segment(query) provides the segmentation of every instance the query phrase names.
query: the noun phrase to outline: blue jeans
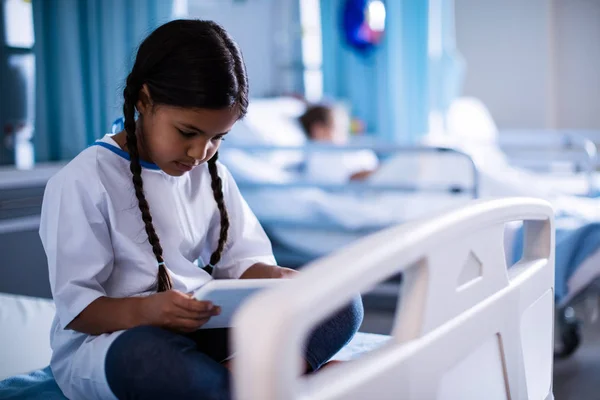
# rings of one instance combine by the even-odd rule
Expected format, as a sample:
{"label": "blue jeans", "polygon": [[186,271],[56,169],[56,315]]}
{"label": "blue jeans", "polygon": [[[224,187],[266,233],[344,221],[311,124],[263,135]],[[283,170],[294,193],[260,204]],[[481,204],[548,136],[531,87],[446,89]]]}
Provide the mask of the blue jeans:
{"label": "blue jeans", "polygon": [[[107,381],[115,396],[120,399],[185,399],[194,398],[202,400],[231,399],[230,372],[220,363],[231,355],[229,348],[229,329],[213,329],[199,330],[190,334],[182,334],[151,326],[142,326],[128,330],[117,337],[106,354],[105,367]],[[312,369],[317,370],[351,340],[359,328],[363,318],[363,306],[359,296],[349,305],[327,320],[312,332],[306,347],[305,358]]]}

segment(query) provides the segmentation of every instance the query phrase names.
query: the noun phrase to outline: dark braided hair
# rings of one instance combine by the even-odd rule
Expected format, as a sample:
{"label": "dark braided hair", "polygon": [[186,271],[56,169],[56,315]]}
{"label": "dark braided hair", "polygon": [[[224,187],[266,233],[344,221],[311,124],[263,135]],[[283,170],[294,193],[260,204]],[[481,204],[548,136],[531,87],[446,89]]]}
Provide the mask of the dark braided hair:
{"label": "dark braided hair", "polygon": [[220,230],[217,248],[211,256],[208,268],[211,268],[219,262],[228,237],[229,221],[227,210],[224,203],[222,188],[222,181],[218,174],[217,166],[216,162],[218,158],[218,153],[208,161],[208,166],[211,178],[211,184],[214,197],[217,203],[221,218],[220,223]]}
{"label": "dark braided hair", "polygon": [[[130,156],[130,166],[133,184],[147,235],[158,264],[157,291],[166,291],[172,289],[172,281],[163,259],[163,250],[153,225],[149,206],[144,194],[141,165],[138,148],[138,137],[144,133],[136,129],[135,108],[142,86],[146,85],[151,96],[153,106],[161,104],[185,108],[203,108],[216,110],[230,108],[238,109],[240,119],[246,114],[248,103],[248,85],[246,69],[240,50],[236,44],[221,26],[211,21],[191,20],[175,20],[160,26],[143,41],[138,50],[133,68],[126,81],[123,111],[127,145]],[[219,154],[215,154],[208,162],[213,194],[220,213],[220,232],[216,250],[212,253],[209,263],[205,268],[210,273],[212,269],[220,260],[227,241],[229,225],[229,220],[222,189],[222,181],[218,174],[217,161]]]}

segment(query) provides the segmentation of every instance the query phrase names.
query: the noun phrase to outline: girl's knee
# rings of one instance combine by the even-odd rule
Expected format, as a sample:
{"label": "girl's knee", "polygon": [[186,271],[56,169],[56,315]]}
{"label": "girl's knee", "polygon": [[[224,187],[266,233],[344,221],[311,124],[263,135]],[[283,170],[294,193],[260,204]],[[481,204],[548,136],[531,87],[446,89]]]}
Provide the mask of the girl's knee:
{"label": "girl's knee", "polygon": [[335,327],[336,335],[337,336],[335,342],[337,342],[340,348],[347,344],[358,331],[362,323],[364,315],[364,310],[362,300],[360,296],[356,296],[351,302],[351,303],[338,312],[327,324],[331,327]]}
{"label": "girl's knee", "polygon": [[214,371],[212,372],[209,377],[203,377],[203,379],[210,381],[210,385],[207,390],[204,390],[202,394],[202,399],[211,400],[231,400],[231,393],[230,374],[223,371],[218,372]]}
{"label": "girl's knee", "polygon": [[230,377],[227,369],[203,353],[197,351],[196,343],[187,336],[156,327],[145,326],[131,329],[121,334],[110,347],[106,356],[105,367],[106,379],[115,396],[120,399],[137,398],[162,399],[188,399],[190,395],[207,400],[230,400]]}
{"label": "girl's knee", "polygon": [[193,341],[175,333],[157,327],[147,326],[142,326],[130,329],[120,334],[110,346],[105,357],[105,375],[110,388],[118,398],[129,398],[130,393],[145,393],[149,389],[165,383],[165,374],[161,366],[174,365],[178,350],[194,346]]}
{"label": "girl's knee", "polygon": [[307,352],[306,356],[308,362],[313,370],[317,369],[349,342],[360,327],[364,314],[363,306],[361,297],[357,295],[350,303],[321,325],[315,329],[308,341]]}
{"label": "girl's knee", "polygon": [[364,309],[361,296],[358,296],[353,299],[351,303],[341,311],[338,315],[344,326],[353,334],[357,332],[361,325],[364,317]]}
{"label": "girl's knee", "polygon": [[113,358],[118,358],[135,362],[140,362],[150,357],[161,357],[169,354],[174,348],[189,347],[194,345],[193,341],[179,334],[158,327],[150,326],[139,326],[128,330],[120,334],[111,345],[107,353],[107,363]]}

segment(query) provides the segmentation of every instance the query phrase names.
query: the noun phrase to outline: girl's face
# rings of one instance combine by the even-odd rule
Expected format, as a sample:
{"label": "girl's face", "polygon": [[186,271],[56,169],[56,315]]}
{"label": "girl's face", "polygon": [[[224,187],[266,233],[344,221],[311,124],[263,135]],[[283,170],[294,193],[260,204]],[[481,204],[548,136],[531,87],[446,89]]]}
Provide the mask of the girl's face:
{"label": "girl's face", "polygon": [[239,113],[236,107],[217,110],[192,108],[187,109],[163,105],[151,107],[146,107],[138,101],[138,109],[141,115],[142,128],[142,134],[138,136],[141,158],[153,162],[166,173],[172,176],[180,176],[213,157],[217,151],[223,138],[230,130],[239,117]]}

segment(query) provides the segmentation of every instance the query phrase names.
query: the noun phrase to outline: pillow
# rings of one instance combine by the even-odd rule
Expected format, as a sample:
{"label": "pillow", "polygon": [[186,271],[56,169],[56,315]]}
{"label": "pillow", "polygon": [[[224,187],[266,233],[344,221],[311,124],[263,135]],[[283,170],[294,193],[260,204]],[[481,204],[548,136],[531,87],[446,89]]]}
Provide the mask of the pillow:
{"label": "pillow", "polygon": [[498,129],[489,111],[486,107],[479,99],[471,97],[463,97],[453,101],[447,115],[447,130],[450,136],[458,138],[461,141],[467,141],[471,143],[476,143],[484,145],[496,146],[498,137]]}
{"label": "pillow", "polygon": [[55,312],[55,306],[51,300],[0,293],[0,346],[0,380],[15,375],[29,372],[49,365],[52,351],[50,345],[50,330]]}
{"label": "pillow", "polygon": [[270,183],[275,183],[279,184],[293,181],[296,177],[292,173],[285,171],[269,160],[262,157],[255,156],[245,151],[237,149],[224,149],[221,153],[220,160],[225,164],[232,175],[237,182]]}
{"label": "pillow", "polygon": [[[274,146],[291,147],[302,146],[308,141],[297,118],[305,111],[305,104],[300,100],[289,97],[266,99],[251,99],[245,118],[235,124],[227,138],[228,144],[236,146]],[[257,152],[252,154],[268,161],[278,168],[294,170],[304,161],[303,151],[270,151],[266,152]]]}
{"label": "pillow", "polygon": [[255,139],[254,144],[258,144],[284,146],[294,146],[303,145],[306,141],[306,136],[299,123],[297,118],[305,111],[305,105],[301,100],[283,97],[284,98],[262,99],[252,99],[248,107],[248,112],[244,120],[247,126],[255,135]]}

